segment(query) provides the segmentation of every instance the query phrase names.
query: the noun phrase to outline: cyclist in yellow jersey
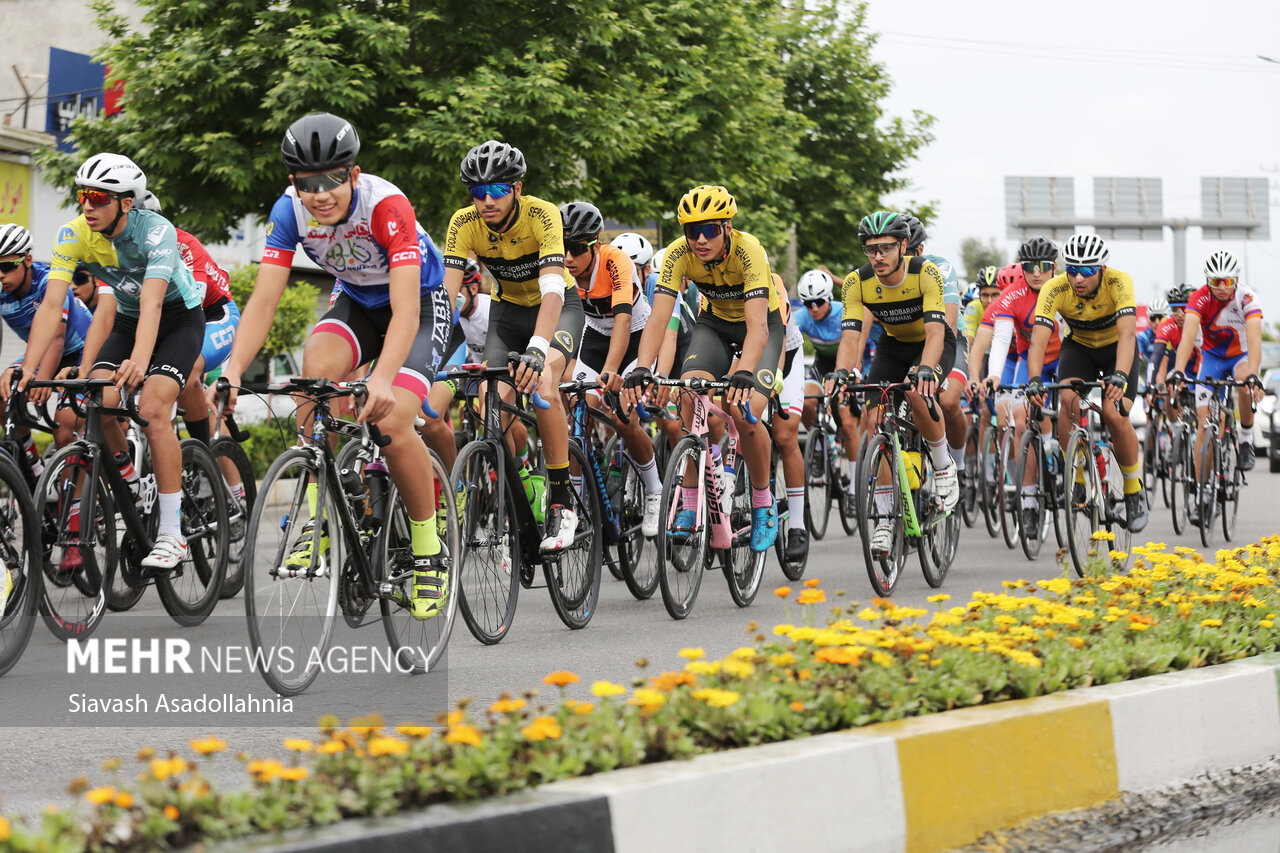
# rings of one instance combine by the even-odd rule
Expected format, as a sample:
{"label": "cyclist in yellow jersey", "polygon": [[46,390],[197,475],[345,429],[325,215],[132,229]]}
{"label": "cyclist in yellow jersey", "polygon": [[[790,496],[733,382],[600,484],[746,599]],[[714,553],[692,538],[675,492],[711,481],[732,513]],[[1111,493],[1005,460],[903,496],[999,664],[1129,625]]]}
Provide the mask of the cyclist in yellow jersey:
{"label": "cyclist in yellow jersey", "polygon": [[580,343],[584,320],[581,298],[566,271],[562,218],[558,207],[535,197],[522,195],[526,161],[519,148],[491,139],[471,149],[461,163],[460,176],[472,199],[473,205],[457,210],[450,221],[444,247],[445,285],[451,295],[458,292],[469,253],[474,253],[498,282],[492,297],[484,363],[492,365],[507,361],[521,393],[538,392],[551,408],[535,412],[547,463],[549,502],[542,551],[559,551],[573,542],[577,527],[569,476],[567,419],[562,398],[557,388]]}
{"label": "cyclist in yellow jersey", "polygon": [[[1134,369],[1137,363],[1136,304],[1132,279],[1127,273],[1108,267],[1109,251],[1103,239],[1094,234],[1076,233],[1062,247],[1065,271],[1045,283],[1038,297],[1028,357],[1029,377],[1026,393],[1038,404],[1043,404],[1044,392],[1038,389],[1046,352],[1055,324],[1055,314],[1061,314],[1070,329],[1070,337],[1063,340],[1058,365],[1058,381],[1076,378],[1092,381],[1104,376],[1106,382],[1102,415],[1123,474],[1128,529],[1135,533],[1144,529],[1149,517],[1141,483],[1141,462],[1137,437],[1128,415],[1138,387]],[[1059,441],[1065,450],[1071,431],[1079,421],[1079,399],[1073,391],[1060,391]],[[1122,398],[1128,401],[1122,412],[1118,407]]]}
{"label": "cyclist in yellow jersey", "polygon": [[[856,365],[860,356],[865,307],[884,329],[867,377],[867,382],[900,382],[910,377],[916,386],[907,393],[916,425],[928,444],[935,471],[935,492],[950,512],[959,498],[957,470],[947,446],[944,423],[930,415],[926,400],[935,401],[955,360],[956,336],[947,322],[943,294],[943,275],[937,266],[923,258],[906,256],[910,223],[899,213],[879,211],[862,218],[857,234],[870,263],[846,276],[843,295],[844,316],[842,341],[837,356],[836,380],[857,376]],[[892,501],[891,482],[877,483],[875,498],[886,518],[877,525],[871,548],[878,555],[887,554],[892,544],[892,522],[888,517]]]}
{"label": "cyclist in yellow jersey", "polygon": [[[765,428],[748,423],[739,407],[746,403],[757,416],[764,411],[773,388],[783,346],[784,330],[767,254],[755,236],[734,229],[731,221],[737,210],[736,199],[722,186],[702,185],[687,192],[680,201],[676,212],[684,234],[668,245],[654,293],[651,320],[642,335],[636,367],[628,374],[626,404],[631,405],[653,377],[648,367],[657,357],[683,278],[689,279],[706,299],[706,307],[700,312],[681,371],[681,378],[723,379],[737,354],[738,368],[730,378],[726,401],[739,432],[740,444],[750,475],[752,490],[752,550],[765,552],[777,537],[777,514],[769,481],[770,444]],[[675,526],[681,529],[692,527],[683,517],[690,507],[678,511]],[[692,402],[684,402],[682,414],[687,424],[691,416]]]}

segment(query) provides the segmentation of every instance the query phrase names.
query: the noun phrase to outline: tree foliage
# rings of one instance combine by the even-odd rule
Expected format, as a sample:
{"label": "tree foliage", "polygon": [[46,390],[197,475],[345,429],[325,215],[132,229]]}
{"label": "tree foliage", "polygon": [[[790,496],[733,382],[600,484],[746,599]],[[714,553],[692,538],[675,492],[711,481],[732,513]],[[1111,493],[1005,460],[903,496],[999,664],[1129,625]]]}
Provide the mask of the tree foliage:
{"label": "tree foliage", "polygon": [[984,243],[980,238],[970,236],[963,239],[961,243],[961,258],[965,272],[966,281],[975,281],[978,270],[987,266],[995,266],[1000,267],[1005,265],[1004,252],[993,237]]}
{"label": "tree foliage", "polygon": [[[528,0],[139,0],[146,10],[142,31],[133,31],[107,0],[93,2],[110,42],[98,55],[124,83],[123,112],[109,120],[77,123],[72,134],[81,151],[115,150],[135,158],[174,219],[213,240],[247,213],[265,215],[287,182],[277,149],[286,126],[308,111],[327,110],[353,120],[362,137],[361,165],[404,188],[427,229],[439,236],[452,212],[468,202],[456,173],[467,148],[490,137],[522,147],[530,164],[525,191],[553,200],[591,198],[613,219],[636,222],[670,217],[680,194],[698,183],[723,183],[738,197],[742,212],[739,224],[779,254],[789,226],[797,225],[802,256],[850,266],[857,253],[848,236],[860,216],[904,183],[898,173],[929,139],[929,116],[886,119],[880,104],[890,85],[884,69],[872,60],[861,6],[746,0],[713,8],[695,0],[577,0],[553,4]],[[75,160],[50,153],[43,159],[54,180],[70,183]]]}
{"label": "tree foliage", "polygon": [[[293,352],[302,346],[316,321],[316,308],[319,291],[315,286],[305,281],[293,281],[284,292],[261,350],[262,356],[268,358],[281,353]],[[237,305],[245,307],[252,291],[256,275],[256,267],[252,265],[239,265],[228,271],[231,294]]]}

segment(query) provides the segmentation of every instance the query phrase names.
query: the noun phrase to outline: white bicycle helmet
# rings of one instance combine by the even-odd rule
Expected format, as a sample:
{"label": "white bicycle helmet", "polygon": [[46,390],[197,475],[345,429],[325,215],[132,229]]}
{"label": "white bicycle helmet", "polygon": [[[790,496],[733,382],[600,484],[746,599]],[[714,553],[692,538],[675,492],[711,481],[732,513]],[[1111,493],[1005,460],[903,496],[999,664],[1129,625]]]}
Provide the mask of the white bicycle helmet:
{"label": "white bicycle helmet", "polygon": [[1062,247],[1063,260],[1065,265],[1078,266],[1086,266],[1105,265],[1109,258],[1109,251],[1104,240],[1098,235],[1091,233],[1077,233],[1070,237]]}
{"label": "white bicycle helmet", "polygon": [[635,232],[625,232],[613,238],[612,245],[620,249],[631,258],[636,267],[638,272],[640,268],[650,263],[654,256],[654,250],[652,244],[642,235]]}
{"label": "white bicycle helmet", "polygon": [[802,301],[831,300],[833,293],[833,286],[831,278],[828,274],[820,270],[815,269],[807,272],[802,275],[797,283],[797,294]]}
{"label": "white bicycle helmet", "polygon": [[1232,252],[1225,250],[1217,250],[1206,259],[1203,270],[1206,279],[1221,278],[1238,278],[1240,274],[1240,264],[1238,259]]}
{"label": "white bicycle helmet", "polygon": [[141,209],[157,213],[162,213],[162,207],[157,197],[148,189],[143,195],[139,205]]}
{"label": "white bicycle helmet", "polygon": [[141,199],[146,191],[146,177],[142,170],[130,159],[122,155],[110,153],[100,153],[89,158],[78,168],[75,184],[80,187],[98,189],[123,195],[131,195],[136,200]]}
{"label": "white bicycle helmet", "polygon": [[654,255],[651,261],[652,266],[654,271],[661,272],[666,252],[666,248],[664,247],[655,251]]}
{"label": "white bicycle helmet", "polygon": [[0,257],[28,255],[32,247],[32,236],[26,228],[17,224],[2,224],[0,228]]}
{"label": "white bicycle helmet", "polygon": [[1169,304],[1163,296],[1157,296],[1148,307],[1148,317],[1167,316],[1169,313]]}

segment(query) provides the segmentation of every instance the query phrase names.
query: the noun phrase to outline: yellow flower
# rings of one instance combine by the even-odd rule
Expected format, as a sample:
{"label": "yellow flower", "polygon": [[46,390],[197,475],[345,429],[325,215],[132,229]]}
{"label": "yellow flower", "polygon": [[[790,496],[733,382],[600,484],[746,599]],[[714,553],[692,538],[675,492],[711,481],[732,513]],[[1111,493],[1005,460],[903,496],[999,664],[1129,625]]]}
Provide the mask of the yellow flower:
{"label": "yellow flower", "polygon": [[288,738],[283,741],[283,746],[287,749],[298,752],[308,752],[312,750],[314,745],[310,740],[298,738]]}
{"label": "yellow flower", "polygon": [[113,801],[117,793],[114,786],[103,786],[87,791],[84,798],[93,805],[101,805]]}
{"label": "yellow flower", "polygon": [[598,698],[606,698],[621,695],[627,693],[626,688],[621,685],[606,681],[595,681],[591,689],[592,694]]}
{"label": "yellow flower", "polygon": [[1221,619],[1205,619],[1200,622],[1201,627],[1219,627],[1223,624]]}
{"label": "yellow flower", "polygon": [[814,588],[818,587],[821,583],[819,579],[815,578],[811,578],[804,581],[804,586],[810,588]]}
{"label": "yellow flower", "polygon": [[785,586],[782,586],[775,588],[774,593],[778,598],[786,598],[790,595],[792,591],[791,587]]}
{"label": "yellow flower", "polygon": [[153,758],[150,762],[150,769],[153,777],[159,780],[165,780],[173,776],[179,775],[187,770],[187,765],[184,759],[176,756],[170,759]]}
{"label": "yellow flower", "polygon": [[272,759],[264,760],[258,759],[249,762],[246,766],[247,772],[257,777],[259,781],[266,782],[270,781],[277,777],[281,771],[285,769],[284,765],[279,761]]}
{"label": "yellow flower", "polygon": [[173,804],[166,804],[163,809],[163,813],[165,817],[172,821],[177,821],[180,815],[179,811]]}
{"label": "yellow flower", "polygon": [[693,661],[703,658],[705,656],[705,652],[703,648],[699,647],[697,648],[686,648],[682,649],[678,652],[679,656],[688,660]]}
{"label": "yellow flower", "polygon": [[1150,625],[1140,622],[1131,622],[1128,627],[1130,631],[1144,631],[1149,629]]}
{"label": "yellow flower", "polygon": [[129,792],[121,792],[117,793],[114,799],[115,805],[121,808],[128,809],[132,807],[133,803],[133,797]]}
{"label": "yellow flower", "polygon": [[368,752],[371,756],[400,755],[408,751],[409,745],[404,741],[397,738],[387,737],[377,737],[370,740],[367,745]]}
{"label": "yellow flower", "polygon": [[561,738],[562,730],[556,718],[551,716],[540,716],[520,730],[529,741],[555,740]]}
{"label": "yellow flower", "polygon": [[309,770],[304,767],[285,767],[277,773],[277,777],[286,781],[301,781],[305,779],[309,776]]}
{"label": "yellow flower", "polygon": [[518,698],[504,698],[498,700],[489,707],[490,712],[494,713],[507,714],[513,713],[525,707],[525,700]]}
{"label": "yellow flower", "polygon": [[1274,626],[1274,621],[1270,619],[1265,619],[1260,621],[1259,626],[1266,628],[1270,628]]}
{"label": "yellow flower", "polygon": [[755,673],[754,666],[750,663],[731,657],[723,661],[721,665],[721,669],[725,674],[738,679],[744,679],[749,677]]}
{"label": "yellow flower", "polygon": [[893,660],[890,655],[880,650],[872,651],[871,657],[874,662],[883,667],[888,668],[893,665]]}
{"label": "yellow flower", "polygon": [[579,676],[571,672],[561,670],[561,671],[552,672],[543,679],[544,684],[561,687],[576,683],[580,681]]}
{"label": "yellow flower", "polygon": [[586,715],[591,714],[595,707],[593,703],[574,700],[567,700],[567,705],[574,714],[581,715]]}
{"label": "yellow flower", "polygon": [[788,652],[777,654],[769,657],[769,662],[775,666],[788,666],[795,663],[796,657],[792,654]]}
{"label": "yellow flower", "polygon": [[5,842],[10,840],[11,834],[11,825],[8,818],[0,817],[0,842]]}
{"label": "yellow flower", "polygon": [[639,706],[643,712],[650,713],[661,707],[666,701],[666,696],[659,691],[646,688],[639,688],[635,690],[633,697],[629,700],[630,704]]}
{"label": "yellow flower", "polygon": [[734,691],[711,688],[704,688],[691,693],[692,697],[716,708],[725,708],[731,706],[739,700],[740,694]]}
{"label": "yellow flower", "polygon": [[1112,562],[1122,562],[1128,559],[1128,552],[1116,550],[1110,550],[1109,555]]}
{"label": "yellow flower", "polygon": [[801,605],[807,605],[821,603],[825,603],[827,600],[824,591],[819,589],[808,589],[797,595],[797,603]]}
{"label": "yellow flower", "polygon": [[155,754],[155,748],[148,746],[144,746],[136,753],[136,761],[143,762],[150,760]]}
{"label": "yellow flower", "polygon": [[331,740],[321,743],[316,749],[317,752],[328,755],[336,754],[345,751],[346,745],[341,741],[335,740]]}
{"label": "yellow flower", "polygon": [[192,740],[188,743],[194,751],[201,755],[215,754],[224,750],[227,745],[226,741],[212,735],[204,740]]}
{"label": "yellow flower", "polygon": [[427,737],[432,733],[433,727],[410,724],[402,724],[396,727],[396,731],[403,736],[413,739],[419,739]]}
{"label": "yellow flower", "polygon": [[1084,647],[1086,641],[1081,637],[1070,637],[1067,641],[1070,646],[1075,649],[1080,649]]}
{"label": "yellow flower", "polygon": [[1115,537],[1114,533],[1109,531],[1099,530],[1092,533],[1092,539],[1100,541],[1102,540],[1109,541],[1114,541]]}
{"label": "yellow flower", "polygon": [[449,727],[444,738],[446,743],[473,746],[479,746],[481,742],[480,732],[471,725],[460,723]]}
{"label": "yellow flower", "polygon": [[942,603],[950,600],[951,596],[947,594],[937,594],[928,597],[927,600],[930,603]]}
{"label": "yellow flower", "polygon": [[709,675],[719,673],[721,668],[720,662],[716,661],[710,661],[700,660],[698,661],[692,661],[686,665],[685,671],[699,675]]}

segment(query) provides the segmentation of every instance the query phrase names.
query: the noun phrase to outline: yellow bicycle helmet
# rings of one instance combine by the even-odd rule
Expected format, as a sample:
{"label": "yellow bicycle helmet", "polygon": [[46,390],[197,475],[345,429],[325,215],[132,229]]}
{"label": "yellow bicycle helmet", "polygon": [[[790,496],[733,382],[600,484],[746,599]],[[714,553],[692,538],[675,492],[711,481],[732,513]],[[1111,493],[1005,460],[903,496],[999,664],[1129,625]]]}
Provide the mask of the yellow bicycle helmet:
{"label": "yellow bicycle helmet", "polygon": [[678,220],[681,225],[705,221],[730,219],[738,212],[735,198],[722,186],[703,185],[694,188],[684,195],[678,205]]}

